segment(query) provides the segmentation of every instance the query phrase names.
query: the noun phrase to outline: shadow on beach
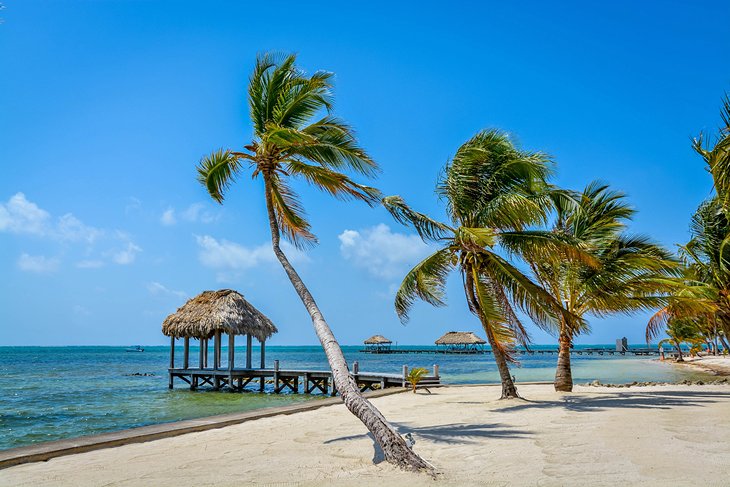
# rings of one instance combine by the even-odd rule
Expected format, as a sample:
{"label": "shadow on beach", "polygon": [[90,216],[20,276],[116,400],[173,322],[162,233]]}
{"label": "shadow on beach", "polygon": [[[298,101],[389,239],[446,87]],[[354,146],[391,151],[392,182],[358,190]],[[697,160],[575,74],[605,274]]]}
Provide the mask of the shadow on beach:
{"label": "shadow on beach", "polygon": [[721,400],[730,398],[730,392],[710,391],[662,391],[654,390],[650,392],[635,391],[607,392],[597,392],[598,396],[585,396],[578,394],[568,394],[557,400],[545,401],[522,399],[516,404],[501,408],[494,409],[494,413],[507,413],[512,411],[532,409],[561,408],[578,412],[590,412],[606,410],[613,408],[654,409],[670,409],[675,407],[698,406],[715,403]]}

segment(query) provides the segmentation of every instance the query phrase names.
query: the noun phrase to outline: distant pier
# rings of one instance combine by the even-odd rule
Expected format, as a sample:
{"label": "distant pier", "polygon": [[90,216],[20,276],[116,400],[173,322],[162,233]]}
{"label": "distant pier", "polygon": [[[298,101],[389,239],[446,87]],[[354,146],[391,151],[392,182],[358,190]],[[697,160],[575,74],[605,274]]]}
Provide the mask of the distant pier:
{"label": "distant pier", "polygon": [[[491,349],[481,348],[462,349],[446,348],[436,349],[432,348],[414,349],[383,348],[379,349],[366,348],[360,350],[361,353],[378,354],[455,354],[459,355],[492,354]],[[656,349],[646,348],[639,348],[629,349],[621,351],[608,348],[585,348],[581,349],[570,349],[571,355],[618,355],[649,356],[656,356],[660,355],[660,351]],[[560,350],[556,349],[518,349],[514,352],[522,355],[545,355],[558,354]]]}

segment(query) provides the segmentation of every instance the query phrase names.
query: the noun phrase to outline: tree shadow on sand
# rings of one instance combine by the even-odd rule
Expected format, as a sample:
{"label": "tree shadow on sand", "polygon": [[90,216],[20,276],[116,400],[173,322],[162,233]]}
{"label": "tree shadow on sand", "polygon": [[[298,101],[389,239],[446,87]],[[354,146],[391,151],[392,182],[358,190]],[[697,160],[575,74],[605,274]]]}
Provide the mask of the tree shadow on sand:
{"label": "tree shadow on sand", "polygon": [[[476,438],[499,438],[516,439],[530,436],[530,432],[513,428],[507,425],[499,423],[466,424],[460,423],[426,426],[414,426],[408,423],[392,423],[402,435],[412,434],[416,439],[423,439],[442,444],[477,444]],[[383,454],[370,432],[366,434],[352,435],[329,439],[324,444],[365,438],[369,438],[373,441],[374,451],[373,463],[380,463],[384,459]]]}
{"label": "tree shadow on sand", "polygon": [[669,409],[678,407],[697,406],[702,406],[730,398],[730,392],[708,391],[663,391],[653,390],[652,392],[630,391],[599,393],[599,396],[566,395],[557,400],[541,401],[523,399],[517,404],[492,410],[496,413],[507,413],[514,411],[532,409],[563,408],[571,411],[582,412],[600,411],[615,408],[644,409]]}

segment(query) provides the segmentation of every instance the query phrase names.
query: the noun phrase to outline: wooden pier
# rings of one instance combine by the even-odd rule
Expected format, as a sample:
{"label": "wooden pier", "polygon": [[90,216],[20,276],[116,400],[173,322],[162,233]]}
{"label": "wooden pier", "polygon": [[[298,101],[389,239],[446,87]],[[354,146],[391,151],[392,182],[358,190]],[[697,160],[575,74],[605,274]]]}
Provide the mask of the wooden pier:
{"label": "wooden pier", "polygon": [[[188,384],[191,390],[196,390],[200,387],[209,386],[214,390],[226,389],[242,393],[248,385],[255,385],[254,389],[264,393],[267,384],[272,384],[274,394],[286,392],[311,394],[316,393],[333,396],[337,394],[330,370],[301,370],[280,368],[279,361],[275,359],[273,368],[199,368],[169,368],[169,389],[174,388],[173,379],[177,378]],[[405,365],[401,374],[390,374],[359,371],[359,363],[354,361],[351,375],[362,392],[393,387],[406,387],[407,383],[405,378],[409,369]],[[432,375],[422,379],[420,385],[440,385],[439,367],[435,364]]]}
{"label": "wooden pier", "polygon": [[[368,348],[359,350],[361,353],[378,354],[451,354],[461,355],[490,354],[493,352],[489,349],[450,349],[446,348],[438,349],[375,349]],[[607,355],[612,356],[616,355],[647,356],[656,356],[660,355],[660,351],[656,349],[645,348],[639,349],[630,349],[622,351],[605,348],[587,348],[585,349],[571,349],[570,353],[573,355]],[[533,349],[529,350],[519,349],[514,352],[521,355],[552,355],[560,353],[558,349]]]}

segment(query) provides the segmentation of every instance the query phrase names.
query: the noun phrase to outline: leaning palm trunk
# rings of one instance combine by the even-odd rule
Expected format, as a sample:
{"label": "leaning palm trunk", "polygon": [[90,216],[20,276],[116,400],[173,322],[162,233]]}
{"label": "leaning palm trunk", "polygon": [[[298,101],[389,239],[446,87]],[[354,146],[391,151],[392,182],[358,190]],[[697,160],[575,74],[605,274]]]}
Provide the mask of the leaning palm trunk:
{"label": "leaning palm trunk", "polygon": [[313,297],[296,271],[292,266],[280,247],[280,232],[272,202],[269,183],[265,178],[266,202],[272,239],[273,251],[280,262],[311,318],[317,336],[324,350],[332,372],[333,382],[345,405],[367,427],[382,450],[386,461],[407,469],[430,469],[431,467],[407,445],[405,441],[388,422],[375,406],[364,398],[349,371],[346,360],[334,335],[326,322]]}
{"label": "leaning palm trunk", "polygon": [[500,376],[502,387],[502,392],[501,399],[505,399],[518,398],[519,396],[508,366],[507,360],[505,354],[500,349],[489,328],[484,327],[486,333],[489,341]]}
{"label": "leaning palm trunk", "polygon": [[569,334],[563,329],[560,334],[559,339],[559,347],[558,358],[554,383],[555,390],[562,392],[572,392],[573,386],[570,356],[571,338]]}
{"label": "leaning palm trunk", "polygon": [[465,288],[467,300],[472,310],[479,318],[488,340],[499,372],[502,388],[502,392],[501,399],[518,398],[518,394],[508,366],[506,355],[501,351],[501,346],[496,339],[489,323],[485,318],[474,290],[475,283],[472,274],[472,269],[467,267],[465,271]]}

